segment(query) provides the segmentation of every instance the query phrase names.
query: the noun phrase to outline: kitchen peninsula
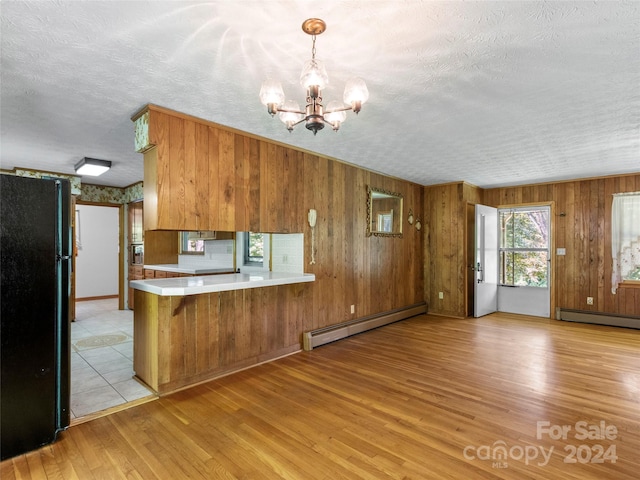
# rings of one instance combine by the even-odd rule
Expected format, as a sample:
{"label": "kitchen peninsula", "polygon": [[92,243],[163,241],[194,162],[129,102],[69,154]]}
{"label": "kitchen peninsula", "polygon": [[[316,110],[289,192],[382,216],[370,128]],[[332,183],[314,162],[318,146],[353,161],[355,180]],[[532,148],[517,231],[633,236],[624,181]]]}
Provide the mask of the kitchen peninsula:
{"label": "kitchen peninsula", "polygon": [[304,315],[304,298],[310,293],[307,285],[315,280],[314,274],[266,272],[259,274],[229,274],[132,281],[131,285],[135,290],[134,329],[134,370],[138,378],[158,393],[164,394],[301,350],[300,332]]}

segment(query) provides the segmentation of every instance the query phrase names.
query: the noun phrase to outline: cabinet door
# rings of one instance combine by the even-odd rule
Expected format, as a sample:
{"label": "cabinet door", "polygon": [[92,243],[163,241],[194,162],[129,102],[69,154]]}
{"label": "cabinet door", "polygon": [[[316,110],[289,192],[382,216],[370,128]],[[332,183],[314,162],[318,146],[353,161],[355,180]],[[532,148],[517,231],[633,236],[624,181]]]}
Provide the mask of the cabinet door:
{"label": "cabinet door", "polygon": [[129,203],[128,207],[129,213],[129,243],[142,243],[144,239],[143,236],[143,201]]}
{"label": "cabinet door", "polygon": [[233,231],[268,231],[291,232],[301,231],[305,224],[299,210],[299,205],[304,196],[302,189],[304,173],[304,152],[258,139],[216,125],[206,121],[158,108],[150,105],[141,115],[147,115],[148,123],[135,121],[147,134],[138,151],[144,151],[144,170],[145,230],[166,230],[189,231],[210,230]]}
{"label": "cabinet door", "polygon": [[[143,267],[140,265],[130,265],[128,270],[129,276],[129,281],[138,280],[143,280]],[[129,309],[134,310],[134,294],[135,290],[129,286],[128,291],[128,305]]]}
{"label": "cabinet door", "polygon": [[128,242],[126,243],[130,244],[134,243],[134,208],[132,203],[128,203]]}
{"label": "cabinet door", "polygon": [[143,205],[143,201],[137,203],[135,222],[136,238],[139,238],[142,243],[144,240],[144,234],[143,211],[144,213]]}
{"label": "cabinet door", "polygon": [[144,278],[143,273],[143,267],[140,265],[133,265],[129,267],[129,276],[130,280],[140,280]]}

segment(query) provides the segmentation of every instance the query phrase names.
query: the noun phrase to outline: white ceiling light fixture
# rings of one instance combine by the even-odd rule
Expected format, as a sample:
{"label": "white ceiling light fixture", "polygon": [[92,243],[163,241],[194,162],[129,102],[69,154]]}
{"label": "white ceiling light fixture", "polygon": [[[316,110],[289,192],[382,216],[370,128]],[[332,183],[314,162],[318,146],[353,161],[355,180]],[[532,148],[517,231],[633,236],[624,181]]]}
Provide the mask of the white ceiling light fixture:
{"label": "white ceiling light fixture", "polygon": [[110,161],[90,158],[85,156],[81,161],[76,164],[74,168],[78,175],[87,176],[97,176],[101,175],[106,172],[111,168],[112,162]]}
{"label": "white ceiling light fixture", "polygon": [[337,131],[346,119],[346,111],[352,110],[358,115],[362,106],[369,98],[369,93],[365,82],[359,78],[351,78],[344,87],[343,103],[334,100],[326,106],[326,112],[323,104],[322,91],[329,82],[328,76],[323,63],[315,58],[316,50],[315,46],[316,36],[324,32],[326,28],[325,22],[317,18],[311,18],[304,21],[302,25],[302,30],[312,36],[312,58],[305,63],[300,78],[300,84],[307,89],[306,107],[305,111],[300,110],[298,103],[292,100],[285,101],[285,96],[280,82],[269,79],[264,81],[260,90],[260,100],[267,108],[272,117],[279,112],[279,117],[291,133],[295,126],[305,121],[307,129],[313,131],[314,135],[327,124],[331,125],[333,130]]}

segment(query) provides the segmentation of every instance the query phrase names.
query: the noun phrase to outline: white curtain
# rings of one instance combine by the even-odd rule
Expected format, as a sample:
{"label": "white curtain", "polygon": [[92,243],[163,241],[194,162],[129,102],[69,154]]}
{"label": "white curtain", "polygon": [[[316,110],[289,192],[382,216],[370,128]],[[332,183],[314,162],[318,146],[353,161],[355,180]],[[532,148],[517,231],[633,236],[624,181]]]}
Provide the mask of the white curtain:
{"label": "white curtain", "polygon": [[612,235],[611,239],[613,264],[612,281],[612,294],[616,293],[618,286],[628,274],[640,265],[640,192],[625,194],[615,194],[613,198],[612,211]]}

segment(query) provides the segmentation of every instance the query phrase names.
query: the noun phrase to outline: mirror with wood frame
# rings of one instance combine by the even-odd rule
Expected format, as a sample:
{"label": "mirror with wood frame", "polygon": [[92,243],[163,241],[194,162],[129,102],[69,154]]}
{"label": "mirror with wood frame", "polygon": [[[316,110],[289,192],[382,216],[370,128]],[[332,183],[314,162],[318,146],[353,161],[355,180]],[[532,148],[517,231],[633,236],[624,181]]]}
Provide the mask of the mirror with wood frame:
{"label": "mirror with wood frame", "polygon": [[367,186],[367,236],[379,236],[402,237],[403,198],[401,194]]}

